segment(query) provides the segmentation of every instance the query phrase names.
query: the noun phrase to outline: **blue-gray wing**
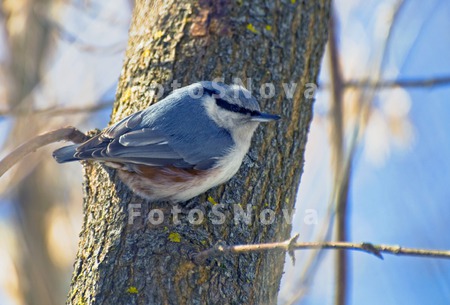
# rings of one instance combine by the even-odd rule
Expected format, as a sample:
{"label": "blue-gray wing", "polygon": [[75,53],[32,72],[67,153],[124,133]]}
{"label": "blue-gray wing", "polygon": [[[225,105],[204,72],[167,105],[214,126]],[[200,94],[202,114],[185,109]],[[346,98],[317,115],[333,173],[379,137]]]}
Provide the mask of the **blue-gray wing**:
{"label": "blue-gray wing", "polygon": [[94,159],[122,163],[139,164],[153,166],[173,166],[181,168],[208,169],[214,167],[217,163],[218,159],[228,153],[234,147],[234,142],[228,131],[219,127],[208,117],[200,99],[193,99],[186,94],[175,91],[175,93],[143,111],[138,112],[124,119],[118,123],[104,130],[101,134],[82,144],[76,148],[75,157],[79,159]]}

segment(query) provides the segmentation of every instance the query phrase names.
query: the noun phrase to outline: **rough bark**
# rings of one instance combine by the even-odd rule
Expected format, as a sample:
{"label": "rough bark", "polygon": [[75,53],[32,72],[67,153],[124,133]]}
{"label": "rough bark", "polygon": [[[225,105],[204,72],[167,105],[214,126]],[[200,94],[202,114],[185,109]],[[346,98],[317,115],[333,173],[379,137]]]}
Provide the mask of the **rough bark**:
{"label": "rough bark", "polygon": [[[174,79],[185,85],[198,81],[223,77],[228,84],[233,77],[252,78],[254,95],[261,100],[262,109],[282,115],[283,119],[277,123],[260,127],[254,136],[252,148],[237,175],[224,186],[220,186],[180,206],[183,211],[178,217],[181,223],[175,223],[171,213],[172,205],[168,203],[148,203],[133,194],[118,179],[115,171],[92,163],[85,163],[85,217],[68,303],[73,304],[275,304],[285,257],[284,253],[233,255],[213,258],[201,265],[193,262],[191,255],[220,243],[233,244],[257,243],[284,240],[289,237],[291,226],[284,218],[282,208],[291,214],[302,170],[305,144],[312,113],[312,99],[304,96],[307,83],[315,83],[326,39],[330,5],[329,1],[191,1],[137,1],[130,32],[130,38],[111,122],[115,122],[131,113],[144,108],[156,100],[150,89],[154,83],[162,84],[168,93],[171,89],[169,85]],[[248,226],[244,221],[234,222],[234,210],[241,206],[246,212],[248,203],[254,217]],[[259,85],[268,82],[275,84],[276,94],[271,100],[260,99]],[[149,211],[157,208],[164,211],[164,223],[153,226],[146,218]],[[205,218],[201,224],[193,225],[186,218],[193,207],[204,211]],[[275,222],[265,226],[258,217],[263,209],[270,209],[275,212]],[[218,217],[206,217],[216,207],[226,216],[223,225],[212,224]],[[297,83],[293,99],[287,98],[281,83]],[[129,224],[131,204],[138,204],[141,215]]]}

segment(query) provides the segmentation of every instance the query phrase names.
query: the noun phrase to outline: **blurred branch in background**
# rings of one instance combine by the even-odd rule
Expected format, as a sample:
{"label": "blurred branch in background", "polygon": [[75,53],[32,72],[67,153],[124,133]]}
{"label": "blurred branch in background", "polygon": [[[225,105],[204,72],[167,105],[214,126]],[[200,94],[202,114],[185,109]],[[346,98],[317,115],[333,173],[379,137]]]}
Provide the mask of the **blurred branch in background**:
{"label": "blurred branch in background", "polygon": [[366,88],[372,88],[379,89],[400,87],[407,88],[423,88],[445,86],[450,86],[450,76],[443,76],[441,77],[437,77],[414,79],[409,79],[387,80],[382,80],[375,82],[369,80],[365,80],[357,81],[359,80],[348,81],[344,83],[344,88],[359,88],[357,89]]}
{"label": "blurred branch in background", "polygon": [[[372,107],[377,87],[363,87],[357,96],[360,106],[356,113],[356,123],[348,135],[343,134],[345,129],[343,123],[348,115],[343,112],[343,105],[345,82],[340,64],[345,60],[339,51],[338,40],[338,32],[335,6],[334,11],[330,18],[329,56],[331,81],[331,131],[330,135],[331,149],[334,165],[334,189],[333,193],[335,205],[335,240],[344,242],[349,239],[349,217],[348,206],[349,190],[351,183],[355,150],[358,145],[358,140],[364,132],[372,112]],[[334,305],[348,305],[348,294],[350,290],[350,281],[349,277],[351,264],[349,263],[346,251],[339,251],[336,253],[335,296]],[[404,3],[404,0],[399,0],[393,6],[391,22],[387,29],[385,42],[381,49],[379,60],[372,61],[375,68],[375,73],[369,73],[373,78],[373,83],[379,83],[387,58],[387,53],[391,43],[393,30]],[[347,149],[344,145],[345,141],[350,143]]]}
{"label": "blurred branch in background", "polygon": [[[330,90],[329,133],[333,186],[328,207],[329,223],[324,223],[324,227],[318,235],[317,239],[321,242],[329,240],[334,222],[335,241],[344,242],[349,239],[348,198],[355,152],[365,132],[373,110],[373,101],[380,86],[394,87],[402,84],[406,85],[419,84],[419,82],[397,81],[398,82],[380,81],[386,60],[387,52],[391,43],[392,33],[399,14],[405,1],[401,0],[394,4],[391,12],[392,17],[384,35],[385,39],[376,58],[372,60],[373,67],[367,70],[368,80],[360,81],[346,81],[343,75],[342,66],[345,59],[339,50],[338,39],[340,35],[336,11],[336,6],[330,18],[330,24],[328,48],[329,75],[330,83],[319,88]],[[334,305],[348,305],[348,293],[351,289],[349,276],[350,268],[346,251],[338,250],[335,258]],[[324,256],[320,248],[308,261],[304,270],[297,292],[285,305],[294,304],[304,297],[312,280]],[[348,89],[356,90],[351,100],[345,93]],[[445,83],[448,79],[441,79],[432,83],[437,85]],[[426,81],[421,84],[431,84]],[[363,86],[367,84],[376,86]]]}
{"label": "blurred branch in background", "polygon": [[[23,241],[20,245],[20,256],[14,258],[18,267],[19,275],[19,283],[24,302],[29,305],[38,304],[58,304],[58,294],[56,289],[61,281],[63,274],[50,261],[46,247],[45,215],[56,203],[52,193],[45,185],[46,174],[42,167],[32,166],[35,170],[22,181],[18,187],[14,197],[15,205],[15,230],[17,237]],[[6,28],[9,51],[9,67],[8,72],[10,87],[8,93],[9,108],[18,109],[26,109],[31,107],[32,99],[27,98],[32,90],[41,81],[41,73],[40,69],[44,62],[45,54],[50,50],[50,29],[47,23],[38,12],[38,8],[49,6],[49,0],[38,0],[30,1],[19,0],[2,2],[2,9],[6,19]],[[11,146],[17,146],[23,139],[31,137],[42,126],[42,122],[28,119],[16,119],[7,140]],[[37,192],[37,185],[41,186]]]}
{"label": "blurred branch in background", "polygon": [[107,101],[101,102],[100,102],[89,105],[78,107],[59,107],[55,106],[43,109],[29,110],[0,110],[0,117],[5,116],[11,116],[15,117],[20,116],[34,116],[38,115],[47,116],[60,116],[80,114],[87,114],[109,108],[112,108],[114,101]]}
{"label": "blurred branch in background", "polygon": [[[122,54],[125,50],[132,3],[128,0],[109,2],[102,5],[101,1],[27,0],[7,0],[0,3],[0,114],[2,154],[20,145],[37,134],[63,126],[74,125],[84,129],[92,129],[99,119],[87,120],[93,112],[108,108],[112,105],[113,95],[106,90],[114,91],[121,66]],[[81,183],[81,170],[79,166],[58,168],[46,148],[26,157],[12,170],[2,177],[0,184],[0,221],[12,229],[0,231],[2,244],[7,250],[0,255],[7,255],[16,273],[17,281],[6,281],[0,274],[0,302],[19,304],[61,304],[65,302],[73,261],[76,251],[77,237],[81,219],[81,188],[72,186]],[[11,247],[4,244],[6,239],[16,240]],[[6,274],[11,280],[14,275]]]}
{"label": "blurred branch in background", "polygon": [[[450,86],[450,76],[443,76],[441,77],[430,78],[410,79],[386,80],[380,80],[379,82],[375,83],[369,80],[353,80],[344,82],[342,85],[345,89],[352,88],[362,89],[363,88],[374,88],[379,89],[400,87],[407,88],[423,88],[445,86]],[[13,116],[13,117],[20,116],[42,115],[49,116],[60,116],[90,113],[99,111],[113,107],[112,106],[115,101],[100,101],[100,102],[89,105],[77,107],[59,107],[55,106],[43,109],[9,110],[0,110],[0,117]],[[318,88],[321,90],[330,90],[330,84],[321,84]]]}
{"label": "blurred branch in background", "polygon": [[[333,183],[335,185],[333,193],[335,210],[335,240],[344,242],[348,240],[348,219],[347,221],[348,192],[351,176],[351,170],[352,158],[348,159],[347,167],[344,167],[344,156],[345,152],[344,143],[344,130],[343,123],[344,117],[343,113],[344,83],[343,75],[341,69],[341,58],[339,51],[337,39],[338,39],[335,8],[333,8],[333,12],[330,17],[328,47],[331,81],[331,87],[330,134],[330,143],[332,159],[331,162],[334,176]],[[341,305],[347,304],[347,296],[349,267],[346,251],[339,250],[336,252],[335,291],[335,305]]]}
{"label": "blurred branch in background", "polygon": [[[353,89],[351,88],[360,89],[368,88],[383,89],[390,89],[398,87],[407,88],[424,88],[446,86],[450,86],[450,76],[441,76],[439,77],[432,77],[424,78],[408,79],[382,80],[375,82],[371,80],[351,80],[343,82],[343,87],[346,89]],[[330,90],[331,85],[326,83],[319,85],[319,89],[324,90]]]}

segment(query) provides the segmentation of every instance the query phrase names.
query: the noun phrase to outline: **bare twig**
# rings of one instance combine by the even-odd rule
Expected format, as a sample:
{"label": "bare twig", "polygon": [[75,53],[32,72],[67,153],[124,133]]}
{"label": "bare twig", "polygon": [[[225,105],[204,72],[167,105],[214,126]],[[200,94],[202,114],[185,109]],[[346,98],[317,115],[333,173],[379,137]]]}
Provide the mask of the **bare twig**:
{"label": "bare twig", "polygon": [[403,247],[396,245],[377,245],[365,242],[360,243],[342,242],[291,242],[294,240],[295,237],[282,242],[255,244],[228,246],[219,245],[196,254],[193,257],[194,263],[201,264],[205,263],[207,259],[213,258],[225,254],[244,254],[249,253],[281,250],[287,252],[295,250],[322,249],[347,250],[361,251],[374,255],[379,258],[383,259],[382,253],[396,255],[441,258],[450,259],[450,250],[435,250]]}
{"label": "bare twig", "polygon": [[0,161],[0,177],[13,166],[23,158],[30,153],[35,151],[41,147],[56,142],[64,140],[66,141],[70,141],[74,143],[81,143],[88,140],[90,138],[84,134],[77,129],[73,127],[67,127],[58,129],[35,137],[20,146],[7,155],[4,159]]}

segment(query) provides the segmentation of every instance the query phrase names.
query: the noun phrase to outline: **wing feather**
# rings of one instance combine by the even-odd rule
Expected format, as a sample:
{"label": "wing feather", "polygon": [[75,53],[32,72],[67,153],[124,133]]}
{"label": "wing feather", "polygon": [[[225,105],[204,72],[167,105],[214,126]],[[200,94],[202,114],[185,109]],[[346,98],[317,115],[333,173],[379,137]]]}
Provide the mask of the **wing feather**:
{"label": "wing feather", "polygon": [[220,157],[228,153],[234,145],[231,135],[224,129],[217,126],[207,115],[203,105],[204,100],[190,98],[187,90],[181,91],[177,90],[166,98],[145,110],[135,113],[106,129],[102,133],[77,147],[75,157],[82,159],[95,159],[114,162],[139,164],[153,166],[165,166],[169,165],[181,168],[187,168],[204,170],[214,167]]}
{"label": "wing feather", "polygon": [[118,142],[124,146],[144,146],[154,144],[167,144],[167,137],[162,133],[156,130],[148,128],[141,128],[143,129],[131,131],[127,133],[120,136]]}

